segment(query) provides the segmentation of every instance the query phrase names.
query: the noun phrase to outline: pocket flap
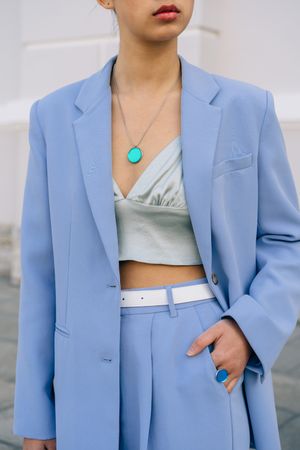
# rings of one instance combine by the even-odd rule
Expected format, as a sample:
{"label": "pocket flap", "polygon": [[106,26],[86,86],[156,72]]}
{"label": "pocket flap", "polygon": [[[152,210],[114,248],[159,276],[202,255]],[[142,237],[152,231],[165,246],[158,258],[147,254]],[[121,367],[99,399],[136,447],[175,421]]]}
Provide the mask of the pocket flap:
{"label": "pocket flap", "polygon": [[213,176],[214,178],[226,173],[236,170],[245,168],[251,166],[253,161],[253,154],[251,151],[250,153],[244,154],[240,156],[223,160],[217,163],[213,166]]}

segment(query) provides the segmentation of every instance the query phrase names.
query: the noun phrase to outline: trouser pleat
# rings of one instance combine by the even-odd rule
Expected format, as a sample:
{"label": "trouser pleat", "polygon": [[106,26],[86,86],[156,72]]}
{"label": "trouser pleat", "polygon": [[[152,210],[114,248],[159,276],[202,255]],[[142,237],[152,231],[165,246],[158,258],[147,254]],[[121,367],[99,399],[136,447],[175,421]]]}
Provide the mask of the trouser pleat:
{"label": "trouser pleat", "polygon": [[152,400],[152,365],[151,330],[153,318],[153,314],[146,314],[144,315],[128,315],[122,316],[121,337],[121,354],[120,369],[122,374],[120,382],[120,450],[148,450],[148,439],[151,416]]}

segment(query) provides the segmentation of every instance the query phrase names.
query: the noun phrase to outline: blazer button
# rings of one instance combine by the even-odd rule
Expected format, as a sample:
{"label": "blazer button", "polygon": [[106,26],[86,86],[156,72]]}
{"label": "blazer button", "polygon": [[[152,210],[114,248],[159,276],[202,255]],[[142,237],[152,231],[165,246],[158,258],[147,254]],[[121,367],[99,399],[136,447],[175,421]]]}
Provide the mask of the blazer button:
{"label": "blazer button", "polygon": [[218,278],[215,272],[212,272],[211,277],[212,281],[214,284],[218,284]]}
{"label": "blazer button", "polygon": [[103,357],[101,358],[102,362],[109,363],[111,363],[112,359],[111,357],[107,356],[108,357]]}

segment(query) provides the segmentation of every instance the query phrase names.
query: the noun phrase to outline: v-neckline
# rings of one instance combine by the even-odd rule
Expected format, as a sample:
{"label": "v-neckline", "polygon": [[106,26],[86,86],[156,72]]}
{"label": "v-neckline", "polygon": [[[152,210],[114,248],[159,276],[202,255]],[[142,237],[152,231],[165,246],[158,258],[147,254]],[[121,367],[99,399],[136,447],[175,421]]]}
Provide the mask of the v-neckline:
{"label": "v-neckline", "polygon": [[125,200],[129,198],[129,197],[149,171],[151,168],[154,162],[156,162],[158,158],[168,150],[172,144],[173,144],[179,139],[181,135],[179,134],[174,138],[157,154],[154,157],[148,164],[144,170],[133,185],[126,196],[124,196],[118,184],[114,178],[113,176],[113,183],[117,192],[123,200]]}

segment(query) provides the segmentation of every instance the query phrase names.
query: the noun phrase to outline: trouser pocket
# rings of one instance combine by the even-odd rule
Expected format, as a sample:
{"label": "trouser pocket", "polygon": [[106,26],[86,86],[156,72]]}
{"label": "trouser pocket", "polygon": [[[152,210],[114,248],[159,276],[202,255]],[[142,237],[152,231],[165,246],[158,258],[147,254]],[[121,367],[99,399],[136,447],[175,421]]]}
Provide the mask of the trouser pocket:
{"label": "trouser pocket", "polygon": [[[202,332],[206,331],[209,328],[219,321],[223,311],[217,299],[216,298],[202,304],[200,303],[194,306],[199,322]],[[224,390],[228,395],[232,395],[234,393],[239,390],[239,386],[243,383],[244,377],[244,372],[242,373],[231,392],[231,393],[228,392],[225,385],[221,382],[217,381],[216,376],[217,370],[221,368],[221,366],[217,367],[216,366],[211,354],[214,349],[214,345],[215,344],[211,343],[203,349],[204,354],[205,353],[208,371],[211,378],[213,382]]]}
{"label": "trouser pocket", "polygon": [[[249,418],[247,410],[245,393],[243,385],[244,377],[244,372],[242,373],[231,392],[229,393],[224,383],[217,381],[216,377],[217,368],[211,354],[214,348],[213,343],[204,348],[203,351],[205,357],[204,362],[206,366],[209,380],[211,381],[214,386],[213,391],[224,396],[229,409],[225,408],[229,414],[228,418],[231,426],[232,450],[248,449],[250,445],[250,433]],[[194,307],[199,323],[199,327],[200,333],[205,331],[219,321],[223,311],[217,299],[212,299],[211,301],[194,305]]]}

